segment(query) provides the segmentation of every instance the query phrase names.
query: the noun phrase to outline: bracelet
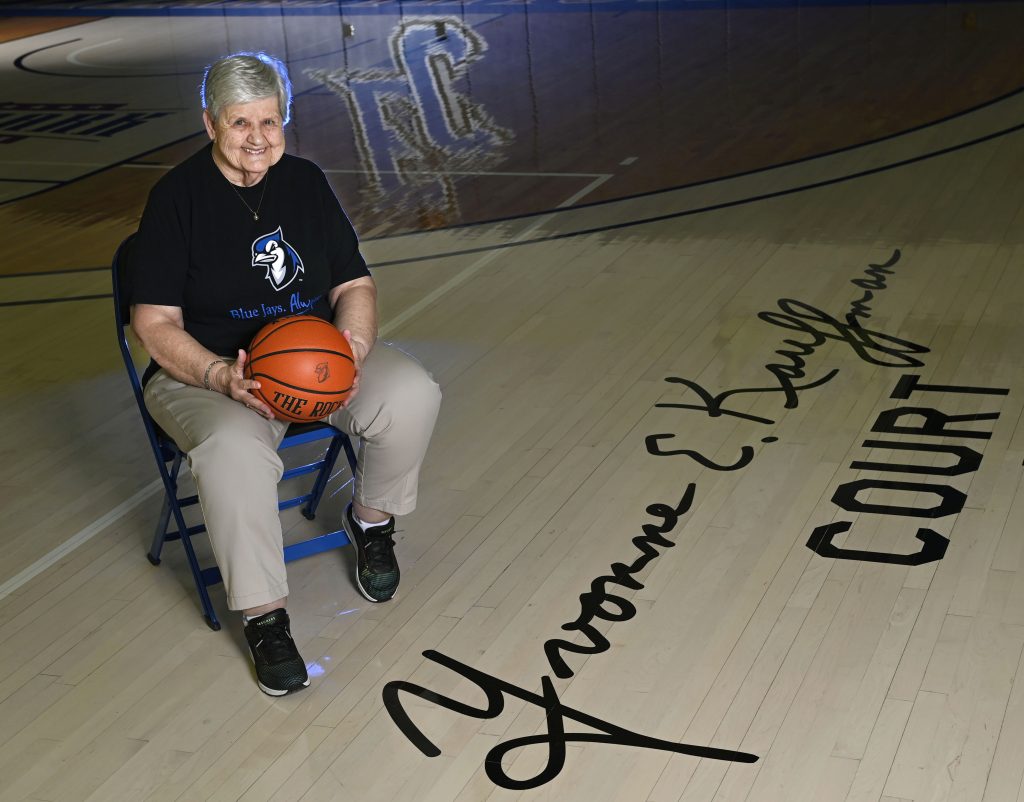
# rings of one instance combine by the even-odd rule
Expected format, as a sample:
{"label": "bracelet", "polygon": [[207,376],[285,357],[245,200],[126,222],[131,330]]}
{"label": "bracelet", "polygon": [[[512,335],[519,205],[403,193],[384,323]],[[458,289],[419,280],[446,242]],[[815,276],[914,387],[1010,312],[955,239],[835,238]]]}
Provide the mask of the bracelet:
{"label": "bracelet", "polygon": [[219,358],[210,362],[206,367],[203,378],[203,385],[208,392],[214,390],[209,383],[210,375],[213,366],[219,363],[222,364],[226,364],[225,360]]}

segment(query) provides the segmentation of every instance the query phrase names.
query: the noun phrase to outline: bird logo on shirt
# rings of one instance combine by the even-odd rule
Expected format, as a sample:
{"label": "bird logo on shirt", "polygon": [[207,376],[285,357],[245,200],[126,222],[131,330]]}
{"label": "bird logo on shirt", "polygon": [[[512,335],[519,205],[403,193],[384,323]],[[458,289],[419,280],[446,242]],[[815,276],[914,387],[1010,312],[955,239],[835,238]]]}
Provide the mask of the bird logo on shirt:
{"label": "bird logo on shirt", "polygon": [[301,258],[294,248],[283,237],[282,229],[278,227],[274,232],[261,236],[252,242],[252,267],[266,267],[265,277],[276,291],[282,290],[294,281],[298,275],[305,271]]}

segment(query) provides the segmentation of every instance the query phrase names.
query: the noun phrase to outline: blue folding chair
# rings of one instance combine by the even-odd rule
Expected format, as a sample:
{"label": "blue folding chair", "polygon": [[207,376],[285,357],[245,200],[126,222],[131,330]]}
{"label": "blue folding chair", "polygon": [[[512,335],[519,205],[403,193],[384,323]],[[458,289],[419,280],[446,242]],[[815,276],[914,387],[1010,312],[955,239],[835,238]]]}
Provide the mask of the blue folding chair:
{"label": "blue folding chair", "polygon": [[[179,496],[178,477],[185,454],[153,421],[144,404],[143,389],[125,331],[130,321],[130,306],[127,292],[133,234],[123,241],[115,254],[112,265],[113,299],[118,342],[135,398],[165,491],[163,503],[148,557],[153,565],[159,565],[164,542],[171,540],[181,540],[198,593],[206,622],[211,629],[220,630],[220,624],[212,605],[207,588],[222,581],[217,566],[201,569],[190,538],[205,531],[205,525],[186,526],[183,509],[198,503],[198,495]],[[314,462],[286,469],[283,480],[311,473],[315,474],[312,488],[305,494],[279,501],[279,511],[303,504],[302,514],[312,520],[331,476],[338,456],[343,449],[354,476],[357,457],[347,434],[326,423],[291,424],[280,447],[282,450],[320,440],[329,440],[326,451]],[[343,546],[349,541],[344,529],[336,531],[283,547],[286,562]],[[172,516],[177,529],[168,532]]]}

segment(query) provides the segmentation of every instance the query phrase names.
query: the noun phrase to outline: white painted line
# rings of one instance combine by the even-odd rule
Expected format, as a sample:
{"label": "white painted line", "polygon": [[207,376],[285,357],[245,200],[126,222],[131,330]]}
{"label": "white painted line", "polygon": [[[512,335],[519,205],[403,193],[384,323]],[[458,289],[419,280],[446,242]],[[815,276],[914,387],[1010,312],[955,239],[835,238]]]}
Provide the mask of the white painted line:
{"label": "white painted line", "polygon": [[95,44],[80,48],[74,51],[66,57],[66,60],[78,66],[88,67],[93,65],[84,64],[76,58],[80,54],[90,50],[121,42],[122,38],[117,38],[108,41]]}
{"label": "white painted line", "polygon": [[60,560],[64,556],[93,537],[164,486],[159,479],[151,483],[80,531],[68,540],[57,547],[5,582],[0,587],[0,601],[4,598]]}
{"label": "white painted line", "polygon": [[628,166],[634,163],[639,159],[635,156],[630,156],[632,157],[628,157],[620,162],[620,166]]}
{"label": "white painted line", "polygon": [[611,174],[606,174],[597,178],[571,197],[556,207],[560,209],[572,206],[599,186],[614,176]]}
{"label": "white painted line", "polygon": [[[383,336],[408,320],[463,283],[498,256],[501,250],[492,250],[479,258],[460,272],[380,327],[379,335]],[[555,208],[564,208],[572,205],[601,184],[614,176],[610,174],[603,174]],[[517,242],[531,236],[533,232],[556,216],[552,214],[543,216],[535,221],[510,241]]]}
{"label": "white painted line", "polygon": [[[495,250],[485,254],[459,273],[390,320],[379,329],[379,335],[383,336],[420,312],[448,293],[464,283],[497,256],[499,251]],[[536,221],[510,241],[515,242],[527,237],[541,225],[551,219],[550,215]]]}

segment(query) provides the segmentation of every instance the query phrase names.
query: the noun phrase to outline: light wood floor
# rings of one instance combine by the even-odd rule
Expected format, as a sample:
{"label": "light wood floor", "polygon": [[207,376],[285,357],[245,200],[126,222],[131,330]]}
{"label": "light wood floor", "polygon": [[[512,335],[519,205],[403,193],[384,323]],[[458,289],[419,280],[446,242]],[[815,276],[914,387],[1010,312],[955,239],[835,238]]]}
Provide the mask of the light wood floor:
{"label": "light wood floor", "polygon": [[[517,220],[366,241],[380,287],[385,335],[424,361],[446,396],[421,483],[419,508],[400,522],[401,593],[390,605],[367,605],[353,587],[349,549],[293,563],[289,569],[294,635],[313,675],[309,690],[278,700],[256,688],[238,621],[213,590],[224,630],[207,630],[176,543],[156,569],[144,557],[159,502],[138,416],[117,358],[108,299],[8,305],[0,313],[3,427],[0,431],[0,801],[235,800],[674,802],[880,802],[1024,799],[1024,465],[1024,323],[1024,135],[1017,95],[966,116],[861,148],[711,184]],[[99,271],[2,279],[3,302],[102,294],[108,275]],[[907,555],[921,550],[920,527],[949,539],[943,558],[920,565],[821,556],[806,545],[817,527],[847,521],[832,543],[848,551]],[[488,770],[489,753],[509,741],[556,731],[561,720],[567,734],[563,768],[534,788],[507,788],[541,774],[550,756],[546,741],[509,752]],[[382,693],[393,682],[413,683],[436,696],[398,695],[411,721],[441,754],[423,755],[388,713]],[[873,431],[880,415],[899,406],[929,410],[950,434]],[[856,461],[939,470],[958,459],[953,451],[911,450],[918,443],[970,448],[982,457],[977,469],[954,475],[856,467]],[[339,475],[316,523],[286,513],[289,536],[314,533],[340,520],[348,477]],[[571,676],[558,676],[544,648],[562,639],[586,646],[592,638],[562,626],[585,618],[608,643],[593,654],[559,651]],[[668,540],[627,587],[602,579],[642,557],[634,540],[661,525]],[[484,709],[483,674],[502,684],[504,708],[486,720],[438,705],[438,695]],[[795,364],[778,350],[802,353],[804,379],[790,409],[769,366]],[[101,251],[127,224],[120,219],[74,224],[74,236]],[[839,489],[860,479],[912,483],[864,490],[855,497],[868,508],[848,513],[832,500]],[[710,394],[760,387],[722,399],[723,416],[663,404],[701,405],[699,394],[668,377],[693,381]],[[866,287],[873,288],[857,349],[837,333]],[[921,484],[965,494],[950,515],[894,514],[895,508],[933,509],[940,498]],[[33,238],[59,237],[60,223],[8,206]],[[893,398],[898,381],[909,374],[942,389]],[[627,744],[622,732],[694,748],[697,754]],[[60,202],[85,182],[37,196],[35,209]],[[708,747],[756,756],[756,763],[707,756]],[[654,434],[663,450],[695,453],[657,457],[644,445]],[[873,285],[866,270],[894,259]],[[139,201],[140,185],[125,183],[123,194]],[[863,446],[866,439],[910,447]],[[463,677],[438,661],[465,665]]]}

